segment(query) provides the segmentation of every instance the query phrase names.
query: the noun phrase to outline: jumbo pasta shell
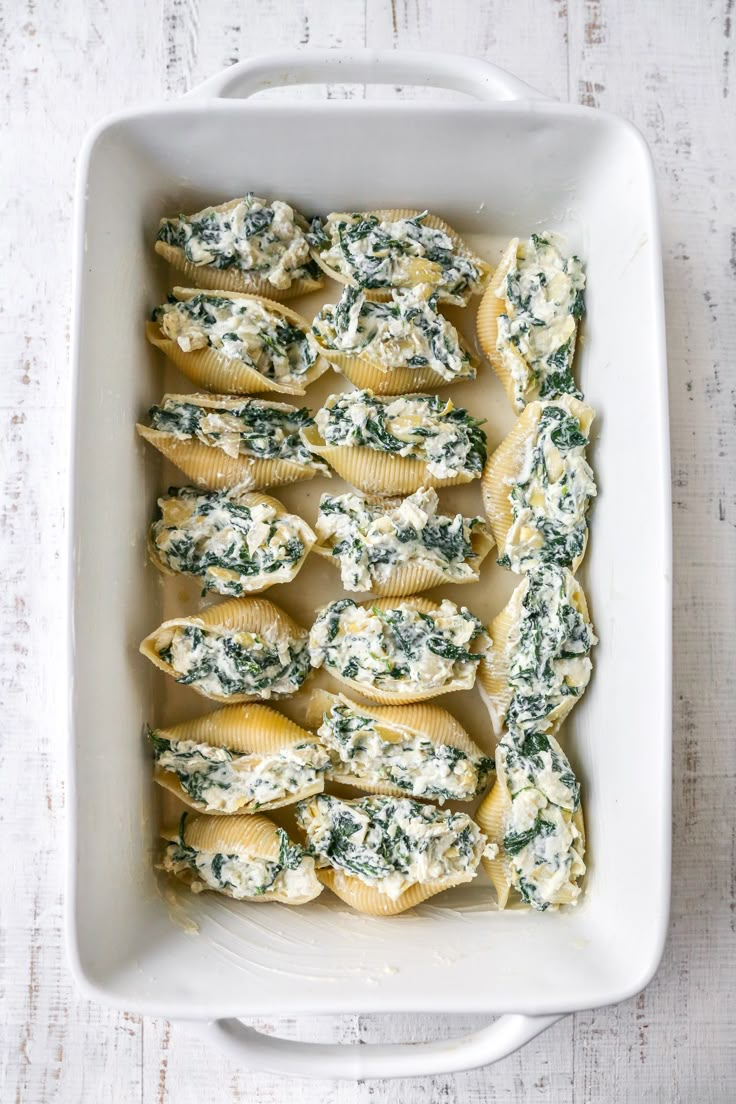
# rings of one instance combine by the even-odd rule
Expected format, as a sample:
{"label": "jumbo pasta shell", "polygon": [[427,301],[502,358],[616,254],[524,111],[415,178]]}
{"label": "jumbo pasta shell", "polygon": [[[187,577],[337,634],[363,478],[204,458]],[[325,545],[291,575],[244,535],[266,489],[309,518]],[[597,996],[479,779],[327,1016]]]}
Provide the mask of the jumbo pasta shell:
{"label": "jumbo pasta shell", "polygon": [[[510,496],[510,492],[519,479],[523,468],[527,451],[535,439],[541,414],[546,405],[560,406],[578,420],[582,432],[587,436],[591,424],[595,416],[593,409],[569,395],[545,402],[535,401],[526,406],[511,431],[487,460],[481,479],[481,488],[485,509],[498,550],[502,553],[506,542],[506,537],[514,522]],[[571,566],[574,573],[584,556],[587,543],[587,531],[581,553]]]}
{"label": "jumbo pasta shell", "polygon": [[[169,631],[181,626],[193,625],[202,628],[267,635],[267,631],[275,628],[291,641],[305,640],[308,636],[307,631],[296,623],[279,607],[264,598],[233,598],[208,607],[199,614],[171,619],[164,622],[141,642],[139,651],[161,670],[175,678],[175,673],[171,665],[161,658],[157,645]],[[190,688],[205,697],[230,704],[259,700],[259,695],[251,693],[226,695],[205,692],[193,683]]]}
{"label": "jumbo pasta shell", "polygon": [[409,495],[423,487],[441,488],[470,482],[476,477],[470,473],[463,473],[449,477],[438,477],[429,473],[427,465],[424,461],[383,452],[364,446],[327,445],[321,436],[315,424],[300,431],[303,441],[311,451],[322,458],[336,471],[339,476],[366,494],[385,495]]}
{"label": "jumbo pasta shell", "polygon": [[[160,350],[183,374],[197,385],[211,392],[242,395],[275,392],[304,396],[306,388],[328,369],[328,361],[320,355],[301,379],[290,382],[270,379],[239,359],[226,356],[212,346],[187,352],[174,340],[166,337],[157,321],[148,321],[145,328],[147,340]],[[257,303],[270,313],[285,319],[292,325],[307,334],[311,324],[300,315],[279,303],[261,296],[218,291],[218,296],[227,299]],[[200,294],[201,290],[175,287],[172,292],[178,301],[186,301]]]}
{"label": "jumbo pasta shell", "polygon": [[475,870],[450,878],[412,885],[395,899],[366,884],[359,879],[334,868],[317,869],[317,876],[322,883],[344,902],[359,912],[373,916],[389,916],[398,915],[440,893],[446,890],[471,881],[477,875]]}
{"label": "jumbo pasta shell", "polygon": [[499,909],[505,909],[512,884],[510,867],[505,855],[503,844],[505,833],[505,824],[511,809],[511,799],[507,788],[502,761],[497,761],[497,780],[491,791],[482,801],[475,814],[475,819],[482,831],[488,838],[489,843],[495,844],[499,851],[494,859],[483,856],[482,864],[496,891]]}
{"label": "jumbo pasta shell", "polygon": [[[513,407],[516,408],[513,377],[496,346],[498,334],[498,317],[506,311],[505,298],[496,293],[502,292],[509,272],[515,260],[519,242],[515,237],[505,249],[482,297],[476,317],[476,331],[478,343],[483,353],[502,384]],[[515,354],[525,368],[525,363],[519,354]]]}
{"label": "jumbo pasta shell", "polygon": [[[154,247],[156,252],[174,268],[183,273],[193,285],[202,289],[246,293],[269,298],[276,301],[283,301],[318,290],[324,283],[323,279],[302,278],[294,280],[288,288],[280,289],[267,280],[234,267],[224,269],[209,265],[195,265],[187,259],[183,248],[157,240]],[[240,203],[242,199],[238,198],[212,207],[215,212],[228,212]],[[306,224],[302,218],[299,224],[306,230]]]}
{"label": "jumbo pasta shell", "polygon": [[[469,259],[481,270],[482,285],[478,292],[466,292],[463,301],[463,306],[467,304],[472,295],[480,293],[491,272],[490,266],[474,253],[467,245],[459,234],[446,222],[437,216],[430,214],[424,220],[424,225],[431,228],[441,230],[449,236],[457,254]],[[412,274],[411,285],[423,283],[436,284],[440,271],[439,265],[418,256]],[[412,209],[379,209],[360,213],[370,216],[375,216],[381,221],[397,221],[401,219],[416,217],[424,212]],[[355,282],[324,261],[320,252],[313,248],[312,256],[322,270],[331,278],[344,285],[356,286]],[[363,289],[367,299],[377,301],[389,301],[391,297],[391,288]],[[332,212],[330,218],[351,218],[352,212]],[[439,288],[438,301],[449,301]]]}
{"label": "jumbo pasta shell", "polygon": [[[290,515],[281,502],[269,496],[254,492],[245,492],[237,495],[237,500],[240,504],[250,507],[261,505],[269,506],[275,510],[277,517],[292,516],[297,523],[295,530],[305,549],[304,556],[297,562],[285,565],[285,569],[258,576],[239,576],[242,589],[250,594],[261,593],[274,585],[289,582],[298,574],[317,539],[315,534],[304,520],[296,515]],[[153,537],[154,524],[149,529],[147,544],[148,553],[152,564],[163,574],[170,576],[178,574],[161,558]],[[200,579],[204,585],[204,576],[192,576]]]}
{"label": "jumbo pasta shell", "polygon": [[[405,738],[421,736],[436,746],[447,745],[458,748],[470,756],[481,758],[485,753],[474,742],[453,715],[438,706],[422,704],[395,706],[368,706],[356,703],[342,694],[336,695],[321,689],[312,692],[307,710],[307,725],[316,730],[321,726],[324,714],[337,702],[358,710],[362,714],[375,719],[380,726],[382,739],[393,743]],[[329,769],[329,780],[366,792],[399,797],[407,797],[407,791],[386,782],[375,782],[346,773],[342,773],[339,766]]]}
{"label": "jumbo pasta shell", "polygon": [[[510,662],[514,652],[516,635],[521,618],[522,603],[530,582],[527,575],[517,586],[507,604],[490,624],[488,632],[492,642],[479,665],[478,679],[496,736],[500,735],[503,729],[505,717],[512,699],[512,689],[509,683]],[[586,598],[582,587],[570,572],[566,572],[567,596],[571,604],[582,616],[584,621],[589,625],[590,619]],[[566,717],[582,696],[584,689],[576,695],[569,695],[545,717],[550,726],[548,734],[555,734]]]}
{"label": "jumbo pasta shell", "polygon": [[[318,469],[305,464],[282,459],[261,459],[241,454],[231,457],[220,448],[206,445],[195,438],[179,439],[172,433],[153,429],[140,423],[136,427],[137,432],[185,474],[195,485],[213,490],[221,490],[241,486],[245,490],[256,490],[311,479],[318,473]],[[195,393],[187,395],[165,395],[162,402],[172,398],[206,408],[236,408],[244,403],[242,398]],[[269,406],[279,407],[284,404],[273,403]]]}
{"label": "jumbo pasta shell", "polygon": [[[305,730],[281,714],[261,704],[244,704],[227,706],[194,719],[174,725],[155,728],[156,735],[175,741],[187,741],[225,749],[236,754],[264,756],[276,754],[285,747],[306,743],[319,743],[311,732]],[[192,809],[210,815],[203,803],[190,797],[173,771],[154,766],[154,780]],[[321,776],[315,784],[293,792],[280,800],[258,803],[259,810],[264,811],[295,803],[323,790],[325,781]],[[218,814],[228,816],[251,813],[251,809],[245,802],[236,813]]]}
{"label": "jumbo pasta shell", "polygon": [[[269,862],[277,862],[280,854],[280,838],[277,826],[264,816],[190,816],[186,820],[184,831],[184,843],[197,850],[238,856],[244,859],[259,859]],[[315,874],[312,888],[309,893],[298,897],[289,897],[285,893],[277,891],[246,899],[249,901],[278,901],[291,904],[303,904],[318,896],[322,888]],[[163,839],[172,842],[178,842],[180,838],[180,825],[176,824],[162,828],[160,835]],[[188,884],[193,880],[192,873],[185,872],[178,878]]]}
{"label": "jumbo pasta shell", "polygon": [[[496,891],[499,910],[506,907],[512,885],[511,867],[505,856],[503,843],[506,831],[505,826],[511,807],[511,799],[507,786],[502,758],[497,759],[497,780],[492,790],[482,801],[475,814],[475,819],[490,843],[496,844],[498,848],[497,856],[493,859],[482,857],[482,864]],[[573,813],[572,820],[580,834],[578,851],[582,858],[585,851],[585,832],[582,805]],[[565,886],[558,895],[550,901],[550,905],[562,905],[571,903],[578,897]]]}
{"label": "jumbo pasta shell", "polygon": [[[514,376],[508,362],[497,348],[498,332],[498,318],[507,311],[504,291],[508,274],[515,262],[519,245],[519,238],[513,238],[506,247],[483,295],[476,318],[476,332],[479,346],[504,388],[514,410],[518,412],[525,408],[525,403],[518,404],[515,392]],[[519,372],[523,374],[528,373],[528,364],[521,355],[512,345],[508,345],[505,350],[509,359],[518,365]],[[577,333],[577,328],[571,336],[571,363],[574,356]],[[533,396],[533,389],[527,389],[527,393]]]}
{"label": "jumbo pasta shell", "polygon": [[[461,585],[478,581],[480,567],[494,545],[492,537],[485,527],[476,527],[472,530],[470,543],[475,555],[473,565],[475,570],[472,575],[460,578],[449,576],[436,565],[428,563],[412,563],[400,564],[391,571],[388,578],[381,582],[373,580],[369,592],[378,596],[408,596],[443,584]],[[317,540],[313,549],[315,553],[327,559],[339,570],[340,566],[340,558],[334,556],[330,545]]]}
{"label": "jumbo pasta shell", "polygon": [[461,347],[470,354],[474,373],[447,379],[429,367],[412,368],[403,366],[387,368],[384,364],[366,354],[354,355],[331,349],[319,341],[319,336],[312,331],[311,338],[323,357],[358,389],[370,389],[374,394],[382,396],[398,395],[423,391],[433,392],[440,388],[474,379],[477,368],[477,359],[468,348],[464,340],[460,338]]}
{"label": "jumbo pasta shell", "polygon": [[[380,690],[370,685],[338,674],[329,667],[324,667],[332,676],[349,687],[358,694],[372,702],[385,705],[406,705],[430,699],[444,694],[473,688],[475,680],[475,671],[464,677],[459,677],[441,687],[409,690],[402,692]],[[423,613],[435,613],[440,607],[441,603],[418,595],[399,599],[404,605]],[[391,596],[360,604],[383,610],[391,609],[397,605],[397,596]]]}

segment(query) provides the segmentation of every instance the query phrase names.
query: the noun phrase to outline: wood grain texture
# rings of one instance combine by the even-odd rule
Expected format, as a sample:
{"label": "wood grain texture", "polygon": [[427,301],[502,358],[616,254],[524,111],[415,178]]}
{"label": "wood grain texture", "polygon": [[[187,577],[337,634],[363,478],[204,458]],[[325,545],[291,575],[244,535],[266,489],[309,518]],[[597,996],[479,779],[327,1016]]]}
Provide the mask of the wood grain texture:
{"label": "wood grain texture", "polygon": [[[736,1094],[735,868],[733,703],[736,689],[736,445],[736,159],[734,153],[735,17],[732,0],[516,0],[342,0],[217,0],[48,1],[5,0],[0,6],[3,139],[0,322],[3,393],[0,405],[2,503],[0,676],[5,706],[0,741],[5,800],[1,807],[7,868],[2,905],[2,1100],[34,1104],[48,1101],[275,1102],[484,1102],[530,1100],[556,1102],[727,1102]],[[675,738],[674,871],[671,934],[661,971],[645,993],[621,1006],[569,1017],[499,1066],[456,1077],[385,1083],[290,1082],[251,1074],[213,1054],[181,1027],[103,1009],[78,995],[67,973],[61,936],[66,688],[54,660],[62,646],[65,511],[70,393],[68,359],[70,221],[75,157],[85,130],[109,111],[177,96],[202,78],[247,55],[296,45],[437,48],[488,57],[547,93],[621,114],[642,129],[655,158],[662,209],[670,368],[675,554]],[[256,1026],[288,1037],[343,1042],[439,1038],[480,1027],[478,1017],[416,1017],[388,1020],[371,1016],[264,1022]],[[396,89],[329,88],[331,96],[393,96]],[[315,86],[300,93],[316,99],[327,91]]]}

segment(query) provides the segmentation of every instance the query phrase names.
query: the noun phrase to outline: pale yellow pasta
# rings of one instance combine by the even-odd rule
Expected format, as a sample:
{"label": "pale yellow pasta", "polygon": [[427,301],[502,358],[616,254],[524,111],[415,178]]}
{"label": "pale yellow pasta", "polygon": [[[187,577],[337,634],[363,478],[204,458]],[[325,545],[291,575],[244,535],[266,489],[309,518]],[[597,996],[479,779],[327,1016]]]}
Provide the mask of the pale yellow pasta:
{"label": "pale yellow pasta", "polygon": [[[178,341],[167,336],[160,321],[147,321],[145,328],[147,340],[157,348],[188,378],[199,387],[211,392],[242,395],[275,392],[302,396],[308,386],[328,369],[327,360],[321,356],[317,357],[307,371],[297,377],[276,378],[267,376],[239,358],[228,356],[212,345],[185,351]],[[217,290],[217,297],[242,304],[254,303],[270,315],[283,320],[307,335],[311,324],[300,315],[279,303],[265,297]],[[186,302],[202,294],[202,290],[175,287],[172,292],[177,301]]]}
{"label": "pale yellow pasta", "polygon": [[[274,901],[297,905],[306,903],[319,895],[322,887],[315,874],[313,860],[292,845],[285,832],[263,816],[198,816],[185,814],[179,823],[162,829],[161,837],[170,843],[164,854],[162,867],[196,892],[209,889],[237,899],[251,902]],[[271,864],[266,877],[273,877],[273,866],[282,867],[273,882],[259,892],[238,894],[232,885],[218,884],[216,877],[207,878],[207,869],[213,870],[212,859],[240,861],[246,870],[250,864],[256,864],[262,873],[265,864]],[[292,849],[291,867],[282,863],[285,846]],[[199,860],[204,863],[204,870],[194,865],[195,857],[196,852]]]}
{"label": "pale yellow pasta", "polygon": [[506,247],[481,302],[476,321],[478,343],[504,387],[514,409],[519,413],[531,400],[571,394],[583,398],[576,386],[572,372],[579,319],[584,311],[583,293],[585,278],[579,257],[562,255],[559,240],[553,233],[542,232],[521,243],[515,237]]}
{"label": "pale yellow pasta", "polygon": [[514,382],[510,371],[501,354],[497,349],[498,327],[498,317],[506,311],[505,299],[497,296],[497,291],[503,288],[510,269],[515,262],[519,239],[513,239],[505,249],[484,293],[478,308],[476,319],[476,330],[479,346],[504,387],[511,403],[515,406]]}
{"label": "pale yellow pasta", "polygon": [[[553,806],[553,813],[558,819],[564,831],[573,837],[574,848],[571,852],[572,859],[565,877],[559,876],[559,859],[553,858],[547,872],[542,861],[532,871],[527,888],[522,882],[512,860],[519,852],[508,852],[510,823],[514,801],[534,790],[534,781],[529,778],[517,797],[512,799],[507,778],[506,755],[520,737],[507,734],[496,749],[496,782],[492,790],[482,801],[475,814],[475,820],[488,840],[481,862],[495,889],[499,908],[503,909],[507,906],[512,890],[522,898],[521,903],[543,911],[547,908],[576,903],[580,890],[577,881],[584,873],[585,833],[582,807],[579,803],[575,809]],[[541,738],[550,746],[569,771],[569,765],[560,747],[553,737]],[[550,873],[557,876],[557,884],[552,882],[552,891],[545,892],[544,877]],[[542,807],[541,817],[548,809],[541,797],[535,808]],[[534,877],[539,869],[543,872],[536,885],[536,894]]]}
{"label": "pale yellow pasta", "polygon": [[[394,743],[424,740],[437,747],[445,746],[458,749],[473,761],[484,761],[484,753],[452,714],[435,705],[421,704],[394,706],[382,706],[358,704],[345,696],[319,689],[312,692],[307,711],[307,725],[316,731],[322,726],[325,715],[336,706],[376,721],[373,730],[383,742]],[[349,770],[350,759],[343,763],[333,756],[333,764],[328,773],[331,781],[367,792],[401,797],[412,791],[363,774],[357,775]],[[411,795],[421,798],[436,799],[430,792]],[[469,800],[476,795],[471,794],[465,799]]]}
{"label": "pale yellow pasta", "polygon": [[[310,633],[310,647],[313,665],[320,666],[324,663],[326,669],[336,678],[357,693],[375,703],[387,705],[406,705],[430,699],[448,693],[471,689],[475,681],[477,664],[473,661],[463,661],[458,672],[442,684],[420,685],[418,679],[414,681],[407,679],[407,689],[382,689],[372,681],[363,681],[344,675],[325,657],[335,639],[340,644],[340,631],[326,646],[322,637],[330,607],[326,607],[317,618]],[[458,608],[450,602],[437,602],[421,596],[413,596],[405,598],[387,597],[358,604],[351,601],[350,606],[360,612],[378,613],[397,610],[398,606],[409,613],[434,614],[447,611],[449,606],[458,615]],[[485,645],[485,637],[478,622],[479,633],[469,641],[468,652],[480,655]]]}
{"label": "pale yellow pasta", "polygon": [[473,875],[459,875],[453,878],[414,884],[394,899],[374,888],[340,870],[326,868],[317,870],[316,874],[321,883],[343,901],[357,911],[367,915],[378,916],[391,916],[400,914],[449,889],[472,880]]}
{"label": "pale yellow pasta", "polygon": [[[545,510],[551,510],[543,492],[532,489],[530,500],[526,506],[517,500],[523,479],[529,482],[530,458],[539,444],[540,422],[544,413],[555,408],[576,421],[582,435],[588,437],[595,413],[590,407],[569,395],[545,402],[534,401],[526,406],[509,434],[488,459],[482,475],[481,486],[486,512],[500,556],[513,553],[516,548],[528,543],[527,563],[540,559],[545,537],[533,527],[534,515],[543,516]],[[545,457],[545,477],[552,485],[564,478],[568,484],[567,511],[561,495],[551,494],[550,499],[563,524],[573,524],[569,508],[569,489],[579,483],[583,517],[590,495],[595,493],[592,475],[582,457],[573,462],[554,449],[549,457]],[[576,570],[584,556],[588,537],[586,524],[579,549],[566,565]],[[518,513],[526,512],[530,515],[529,524],[514,535],[515,524],[514,495],[517,499],[516,509]],[[525,564],[511,564],[516,571],[526,570]]]}
{"label": "pale yellow pasta", "polygon": [[[207,568],[206,575],[196,575],[206,588],[220,594],[259,593],[275,585],[291,581],[301,569],[316,540],[315,534],[303,519],[288,512],[281,502],[269,496],[255,492],[240,491],[236,488],[228,494],[228,500],[238,505],[253,508],[262,506],[274,511],[276,520],[286,519],[294,535],[304,547],[303,557],[286,564],[276,570],[249,575],[241,574],[236,567],[213,566]],[[186,499],[181,500],[182,488],[177,495],[164,496],[158,501],[162,508],[162,523],[168,526],[185,525],[189,516]],[[154,522],[149,529],[147,546],[150,559],[154,566],[165,575],[174,576],[182,572],[172,569],[156,544],[156,527],[158,523]]]}
{"label": "pale yellow pasta", "polygon": [[428,472],[427,464],[421,460],[378,451],[366,446],[327,445],[322,439],[315,425],[302,430],[302,437],[310,450],[329,464],[339,476],[364,493],[372,495],[407,495],[413,493],[423,486],[438,488],[458,485],[470,482],[476,477],[470,473],[463,472],[454,476],[438,477]]}
{"label": "pale yellow pasta", "polygon": [[[291,280],[289,287],[277,288],[270,280],[236,267],[220,268],[213,265],[197,265],[188,260],[182,247],[158,239],[155,243],[155,251],[174,268],[183,273],[196,287],[212,290],[254,294],[279,301],[286,300],[315,291],[323,285],[324,280],[306,275]],[[206,209],[218,213],[227,213],[243,202],[240,197]],[[306,221],[295,212],[295,223],[304,231],[307,227]],[[164,219],[162,224],[170,220]]]}
{"label": "pale yellow pasta", "polygon": [[[507,721],[509,708],[517,695],[532,702],[541,715],[533,718],[524,715],[523,708],[515,708],[513,723],[533,726],[553,735],[585,692],[591,672],[590,649],[596,642],[585,595],[580,584],[569,570],[544,566],[530,571],[517,586],[508,603],[491,623],[488,631],[493,643],[485,651],[479,667],[478,677],[496,735],[500,735]],[[525,607],[531,589],[535,612],[531,617]]]}
{"label": "pale yellow pasta", "polygon": [[[472,295],[481,292],[487,281],[492,268],[473,252],[454,229],[447,222],[435,215],[427,214],[423,221],[425,227],[441,231],[450,238],[454,252],[459,256],[469,261],[477,268],[479,276],[477,289],[466,289],[462,296],[450,297],[439,288],[439,301],[448,300],[466,304]],[[406,278],[392,286],[414,286],[420,284],[438,285],[442,275],[442,266],[424,257],[418,256],[409,261]],[[360,213],[363,216],[374,216],[381,222],[392,222],[415,218],[424,212],[412,209],[379,209]],[[317,263],[328,276],[342,284],[357,286],[357,281],[326,261],[319,249],[313,249],[312,254]],[[388,301],[391,297],[391,289],[387,287],[363,288],[366,298],[378,301]],[[352,213],[334,212],[327,216],[327,220],[349,220],[353,217]]]}
{"label": "pale yellow pasta", "polygon": [[[257,770],[270,758],[290,748],[299,749],[305,744],[317,749],[316,759],[321,763],[324,758],[313,735],[276,711],[259,704],[239,704],[226,707],[182,723],[155,728],[151,733],[155,749],[161,740],[215,749],[224,749],[236,758],[235,769],[239,778]],[[242,795],[228,815],[242,814],[279,808],[322,791],[324,787],[324,774],[320,772],[314,782],[300,787],[275,800],[264,800],[257,795],[250,798]],[[158,755],[154,768],[154,780],[191,808],[203,813],[226,812],[221,809],[210,809],[205,801],[191,797],[175,770],[158,765]]]}
{"label": "pale yellow pasta", "polygon": [[[238,486],[245,490],[256,490],[311,479],[317,474],[328,474],[318,463],[280,458],[262,458],[241,453],[232,456],[221,448],[205,444],[194,436],[182,438],[171,432],[136,424],[137,432],[198,486],[213,490],[229,489]],[[281,404],[230,396],[197,394],[164,395],[162,405],[168,401],[191,405],[208,411],[237,411],[246,402],[253,404],[260,402],[266,407],[289,412],[295,408]]]}
{"label": "pale yellow pasta", "polygon": [[[373,573],[370,580],[370,586],[355,585],[343,576],[343,588],[352,592],[368,591],[377,596],[394,596],[398,597],[412,595],[446,583],[461,585],[478,581],[480,569],[494,542],[485,522],[472,526],[469,541],[473,554],[472,569],[461,575],[445,570],[441,564],[432,561],[429,556],[412,561],[394,563],[385,573],[385,577],[380,579]],[[312,551],[328,560],[336,569],[341,570],[341,558],[332,553],[338,538],[334,536],[330,538],[318,537]],[[368,507],[380,507],[387,512],[400,505],[402,499],[368,496],[365,501]]]}
{"label": "pale yellow pasta", "polygon": [[275,653],[279,648],[288,650],[291,663],[284,663],[282,673],[274,675],[272,689],[226,692],[218,688],[221,682],[215,669],[209,676],[209,682],[204,678],[188,682],[195,691],[212,700],[228,703],[247,702],[292,693],[308,675],[308,633],[275,604],[261,598],[234,598],[209,607],[196,615],[171,619],[164,622],[140,644],[140,652],[161,670],[182,682],[187,682],[186,676],[177,670],[166,656],[174,640],[179,640],[190,631],[197,638],[203,636],[214,641],[213,649],[220,640],[233,640],[246,651],[254,647],[260,652],[269,645]]}

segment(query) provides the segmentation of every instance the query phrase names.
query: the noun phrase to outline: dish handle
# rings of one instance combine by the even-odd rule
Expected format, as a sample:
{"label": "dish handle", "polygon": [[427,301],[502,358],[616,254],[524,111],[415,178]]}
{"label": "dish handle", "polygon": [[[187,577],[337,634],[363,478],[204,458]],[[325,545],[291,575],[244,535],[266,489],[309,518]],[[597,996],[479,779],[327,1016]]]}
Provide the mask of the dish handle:
{"label": "dish handle", "polygon": [[509,1014],[500,1016],[487,1027],[459,1038],[423,1043],[361,1044],[322,1044],[294,1041],[264,1034],[234,1018],[196,1026],[196,1032],[250,1070],[282,1075],[329,1079],[359,1080],[377,1078],[423,1077],[460,1072],[494,1063],[516,1051],[560,1019],[561,1015],[532,1016]]}
{"label": "dish handle", "polygon": [[263,90],[293,85],[323,83],[404,84],[444,88],[466,93],[480,100],[493,102],[516,100],[545,99],[542,94],[498,66],[479,58],[434,52],[383,50],[295,49],[253,57],[237,63],[192,89],[187,97],[247,98]]}

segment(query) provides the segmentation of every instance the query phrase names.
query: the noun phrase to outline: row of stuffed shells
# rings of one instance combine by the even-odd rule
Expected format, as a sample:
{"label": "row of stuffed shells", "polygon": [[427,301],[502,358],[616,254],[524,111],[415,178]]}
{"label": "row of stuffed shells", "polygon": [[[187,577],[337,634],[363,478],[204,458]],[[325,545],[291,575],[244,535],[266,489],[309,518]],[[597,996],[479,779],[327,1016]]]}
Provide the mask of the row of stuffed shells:
{"label": "row of stuffed shells", "polygon": [[371,796],[347,801],[329,794],[318,794],[297,805],[297,820],[305,845],[295,842],[266,816],[201,816],[184,813],[177,824],[163,827],[160,834],[165,843],[159,867],[185,884],[193,892],[213,891],[240,901],[305,904],[319,896],[324,885],[358,912],[378,916],[398,915],[436,895],[475,878],[488,840],[477,823],[465,813],[441,809],[406,797]]}
{"label": "row of stuffed shells", "polygon": [[156,309],[146,325],[146,338],[198,387],[214,393],[242,395],[275,392],[300,396],[331,365],[359,388],[369,388],[381,396],[436,389],[458,381],[476,378],[477,359],[453,325],[438,309],[436,295],[428,284],[393,292],[392,304],[365,299],[365,293],[347,287],[338,303],[324,305],[312,323],[284,305],[253,295],[175,287],[166,302]]}
{"label": "row of stuffed shells", "polygon": [[437,510],[438,500],[435,491],[423,488],[405,499],[365,498],[354,493],[321,496],[317,525],[318,537],[300,516],[289,512],[276,498],[238,488],[209,492],[186,486],[172,489],[158,499],[158,512],[148,534],[148,554],[155,567],[166,575],[187,575],[199,580],[204,590],[235,597],[258,593],[295,578],[311,549],[340,570],[344,590],[402,597],[445,583],[463,584],[479,580],[479,570],[493,543],[484,519],[442,514]]}
{"label": "row of stuffed shells", "polygon": [[327,780],[365,792],[428,799],[443,804],[446,800],[471,801],[485,791],[493,764],[453,716],[435,705],[373,707],[358,703],[344,696],[317,689],[310,698],[306,722],[312,732],[262,704],[231,705],[182,723],[147,730],[154,757],[154,780],[195,812],[213,815],[236,815],[266,812],[302,800],[322,791]]}
{"label": "row of stuffed shells", "polygon": [[486,434],[469,412],[435,396],[418,394],[385,399],[366,390],[331,395],[313,420],[307,409],[259,399],[197,393],[165,395],[160,404],[150,409],[151,425],[137,424],[137,432],[185,474],[195,485],[214,490],[234,488],[258,490],[332,474],[328,465],[355,487],[371,495],[409,495],[424,487],[438,488],[466,483],[480,477],[487,454]]}
{"label": "row of stuffed shells", "polygon": [[470,611],[447,600],[435,601],[419,596],[384,598],[359,604],[347,598],[329,604],[320,611],[309,633],[276,605],[262,598],[232,598],[193,615],[168,619],[144,639],[139,649],[157,668],[211,700],[231,703],[268,700],[296,693],[314,668],[324,666],[334,677],[370,700],[383,704],[405,704],[426,700],[447,693],[472,688],[488,637],[483,625]]}
{"label": "row of stuffed shells", "polygon": [[323,285],[322,272],[342,284],[362,288],[370,299],[388,299],[392,288],[427,284],[436,288],[440,300],[465,305],[472,295],[483,293],[491,269],[445,221],[423,210],[385,209],[355,213],[334,212],[309,224],[295,208],[280,200],[266,200],[249,193],[245,196],[186,215],[161,219],[155,249],[173,268],[184,273],[197,287],[243,293],[283,300],[311,292]]}
{"label": "row of stuffed shells", "polygon": [[[309,633],[276,605],[262,598],[235,598],[211,606],[197,614],[165,621],[141,643],[140,651],[160,669],[209,699],[230,703],[283,697],[298,690],[314,667],[324,666],[339,681],[377,704],[406,704],[473,687],[479,668],[481,684],[489,700],[497,733],[509,719],[510,705],[515,704],[514,725],[530,724],[524,713],[524,695],[538,704],[547,730],[555,731],[584,690],[590,675],[589,649],[596,643],[583,590],[569,571],[546,566],[522,580],[505,608],[487,629],[467,608],[421,596],[383,598],[361,603],[345,598],[330,603],[319,612]],[[513,668],[520,651],[524,651],[524,662]]]}
{"label": "row of stuffed shells", "polygon": [[581,563],[587,543],[587,508],[597,488],[584,456],[594,412],[583,403],[572,372],[579,320],[584,312],[585,277],[578,257],[564,257],[553,234],[544,233],[521,245],[516,238],[509,243],[482,299],[476,320],[478,343],[502,383],[520,419],[486,464],[482,481],[484,503],[499,552],[499,563],[525,575],[507,605],[490,624],[492,642],[481,664],[479,680],[499,743],[496,748],[497,782],[477,810],[477,821],[490,840],[482,862],[495,888],[500,909],[505,908],[511,895],[525,906],[541,910],[577,902],[580,878],[584,873],[585,835],[579,785],[565,754],[553,735],[585,690],[591,673],[590,649],[596,643],[583,590],[572,574]]}

